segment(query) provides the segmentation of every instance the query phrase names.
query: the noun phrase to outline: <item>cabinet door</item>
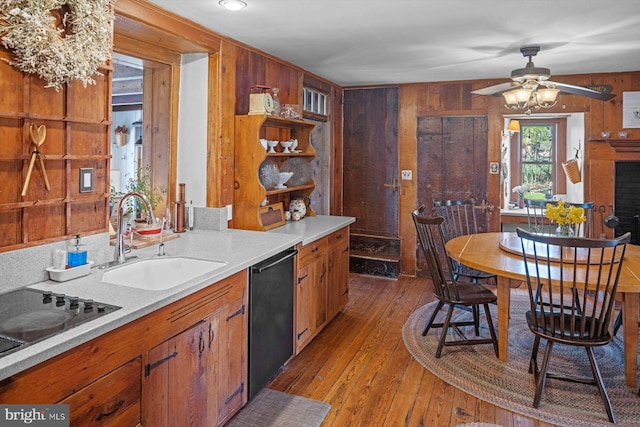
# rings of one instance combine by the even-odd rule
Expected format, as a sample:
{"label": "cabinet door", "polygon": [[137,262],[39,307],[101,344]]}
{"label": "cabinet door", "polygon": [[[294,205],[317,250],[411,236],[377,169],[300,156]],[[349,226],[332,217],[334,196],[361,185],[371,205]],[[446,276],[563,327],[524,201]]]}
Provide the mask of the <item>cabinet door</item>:
{"label": "cabinet door", "polygon": [[349,283],[349,243],[348,232],[340,231],[331,245],[328,251],[327,257],[328,269],[327,294],[328,298],[327,305],[328,318],[331,319],[345,306],[348,301]]}
{"label": "cabinet door", "polygon": [[296,283],[296,342],[296,352],[299,352],[315,334],[315,320],[313,306],[314,284],[315,280],[314,265],[310,263],[302,264],[302,261],[298,265],[298,273]]}
{"label": "cabinet door", "polygon": [[147,351],[143,387],[143,424],[150,426],[200,426],[207,425],[207,390],[209,365],[212,358],[207,344],[211,324],[207,321],[202,321],[191,328],[179,334],[165,342]]}
{"label": "cabinet door", "polygon": [[210,411],[210,419],[217,420],[210,425],[221,425],[226,421],[240,408],[246,403],[246,389],[245,380],[247,376],[247,335],[248,321],[244,303],[241,298],[224,307],[211,320],[212,327],[209,334],[211,341],[211,346],[216,348],[217,359],[215,365],[211,370],[212,374],[209,379],[210,400],[209,405]]}

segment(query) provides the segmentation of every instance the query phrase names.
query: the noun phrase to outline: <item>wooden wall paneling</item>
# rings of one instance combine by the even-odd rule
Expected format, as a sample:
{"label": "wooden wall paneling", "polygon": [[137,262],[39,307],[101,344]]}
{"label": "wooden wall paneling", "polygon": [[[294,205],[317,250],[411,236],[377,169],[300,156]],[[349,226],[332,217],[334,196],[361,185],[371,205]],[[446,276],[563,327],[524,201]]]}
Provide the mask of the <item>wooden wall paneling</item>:
{"label": "wooden wall paneling", "polygon": [[330,194],[330,215],[343,215],[343,204],[344,172],[343,151],[344,147],[342,130],[344,125],[343,118],[343,90],[334,86],[331,90],[330,105],[330,122],[332,126],[332,153],[331,162],[333,174],[331,177]]}
{"label": "wooden wall paneling", "polygon": [[23,219],[24,227],[25,231],[24,236],[24,243],[31,243],[64,236],[66,232],[65,221],[65,208],[64,204],[56,204],[36,205],[24,209],[25,213]]}
{"label": "wooden wall paneling", "polygon": [[11,247],[22,243],[22,210],[15,208],[13,209],[0,210],[0,253],[4,247]]}
{"label": "wooden wall paneling", "polygon": [[417,149],[417,124],[418,92],[415,85],[399,87],[399,105],[403,105],[399,112],[399,130],[398,134],[399,142],[399,170],[412,170],[413,180],[400,180],[401,190],[399,204],[399,235],[401,236],[400,247],[402,261],[400,266],[402,274],[415,275],[416,270],[417,242],[415,228],[412,217],[412,213],[420,204],[426,202],[417,199],[417,188],[416,181],[418,176]]}
{"label": "wooden wall paneling", "polygon": [[11,59],[10,53],[0,46],[0,74],[3,78],[0,78],[0,114],[5,115],[13,115],[23,112],[24,96],[23,92],[24,82],[24,77],[17,69],[8,63]]}
{"label": "wooden wall paneling", "polygon": [[96,82],[96,85],[87,85],[85,88],[80,82],[75,82],[68,85],[66,89],[67,99],[67,105],[66,116],[76,121],[83,120],[100,123],[108,122],[110,117],[111,103],[111,98],[107,89],[110,83],[111,77],[110,69],[102,68],[98,71],[103,75],[94,75],[93,78]]}
{"label": "wooden wall paneling", "polygon": [[57,91],[51,88],[45,88],[46,83],[41,79],[34,75],[25,75],[25,111],[36,117],[51,118],[57,120],[62,120],[67,115],[66,106],[66,86]]}
{"label": "wooden wall paneling", "polygon": [[[233,161],[233,151],[231,151],[231,159],[227,158],[230,154],[223,149],[229,146],[230,139],[228,134],[226,138],[223,134],[229,127],[227,120],[232,120],[234,114],[226,114],[227,118],[221,119],[226,112],[222,112],[221,98],[227,94],[223,95],[221,81],[224,77],[233,79],[232,75],[225,74],[223,70],[223,52],[225,48],[221,46],[221,52],[209,55],[208,66],[208,88],[209,92],[207,118],[207,132],[208,136],[206,186],[206,207],[221,207],[233,202],[232,192],[230,202],[225,204],[224,188],[228,185],[232,191],[234,182],[223,182],[224,177],[228,177],[228,172],[223,166],[225,161]],[[227,83],[224,87],[228,89],[236,86]],[[233,130],[233,124],[230,129]]]}
{"label": "wooden wall paneling", "polygon": [[188,53],[204,53],[219,50],[222,37],[215,33],[192,21],[174,14],[144,0],[118,0],[115,5],[116,14],[115,31],[123,33],[135,34],[137,38],[152,44],[165,46],[177,52]]}
{"label": "wooden wall paneling", "polygon": [[106,227],[106,217],[107,213],[105,213],[105,204],[103,200],[90,200],[85,202],[80,199],[80,201],[70,202],[71,220],[65,234],[71,236],[78,234],[83,235],[93,233],[98,226],[102,228]]}
{"label": "wooden wall paneling", "polygon": [[[214,109],[210,108],[210,115],[218,111],[217,120],[213,122],[214,118],[210,119],[210,132],[207,176],[207,207],[219,207],[233,204],[234,194],[234,184],[235,116],[237,104],[244,101],[248,111],[248,95],[245,100],[238,99],[238,77],[247,78],[236,73],[237,54],[241,51],[236,46],[223,41],[218,59],[218,74],[210,75],[210,103],[216,105]],[[212,123],[218,123],[217,128],[213,128]],[[217,81],[212,80],[217,76]],[[217,89],[217,92],[211,92],[211,91]],[[210,64],[214,61],[212,57]]]}

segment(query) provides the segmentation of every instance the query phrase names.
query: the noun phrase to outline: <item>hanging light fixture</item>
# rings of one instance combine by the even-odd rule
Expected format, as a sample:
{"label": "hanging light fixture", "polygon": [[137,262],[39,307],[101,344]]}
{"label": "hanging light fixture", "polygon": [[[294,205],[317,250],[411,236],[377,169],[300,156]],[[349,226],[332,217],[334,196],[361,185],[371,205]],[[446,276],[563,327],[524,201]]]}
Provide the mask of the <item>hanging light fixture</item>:
{"label": "hanging light fixture", "polygon": [[247,5],[248,4],[241,0],[219,0],[219,4],[225,8],[232,11],[237,11],[247,6]]}
{"label": "hanging light fixture", "polygon": [[531,114],[531,109],[551,108],[557,104],[556,98],[560,90],[551,85],[544,85],[544,81],[541,89],[538,81],[530,80],[520,87],[506,92],[502,94],[505,100],[505,108],[512,110],[526,110],[524,114]]}

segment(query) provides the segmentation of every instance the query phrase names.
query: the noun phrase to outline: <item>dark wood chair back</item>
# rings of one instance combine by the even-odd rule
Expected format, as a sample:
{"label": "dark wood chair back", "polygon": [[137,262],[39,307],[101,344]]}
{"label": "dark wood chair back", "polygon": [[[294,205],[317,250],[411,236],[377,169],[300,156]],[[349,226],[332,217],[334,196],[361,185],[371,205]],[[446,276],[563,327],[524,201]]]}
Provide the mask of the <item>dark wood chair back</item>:
{"label": "dark wood chair back", "polygon": [[[597,385],[610,422],[615,422],[615,417],[594,356],[593,347],[609,344],[612,339],[612,319],[615,309],[615,298],[626,249],[631,237],[630,233],[615,239],[596,239],[577,237],[563,237],[533,233],[517,228],[517,234],[521,238],[530,308],[526,315],[527,324],[535,336],[529,371],[534,373],[536,388],[533,405],[538,408],[546,379],[552,378]],[[593,379],[547,372],[554,342],[584,347],[592,369]],[[537,359],[538,348],[541,339],[547,340],[547,347],[539,370]]]}
{"label": "dark wood chair back", "polygon": [[[434,294],[438,300],[437,306],[429,318],[422,333],[424,337],[431,328],[442,328],[435,356],[439,359],[444,346],[480,344],[492,344],[497,358],[498,354],[497,339],[490,312],[489,304],[496,302],[497,298],[492,292],[481,284],[470,281],[457,281],[453,265],[446,251],[446,243],[444,221],[444,217],[434,217],[430,218],[423,216],[425,209],[424,205],[413,211],[413,218],[419,241],[430,271],[434,289]],[[456,307],[471,311],[473,320],[452,320],[453,311]],[[483,306],[490,338],[480,337],[480,306]],[[465,326],[474,326],[476,338],[469,338],[465,336],[461,328]],[[448,305],[447,313],[443,322],[435,322],[437,314],[444,305]],[[449,328],[454,328],[460,339],[454,340],[447,340],[447,335]]]}
{"label": "dark wood chair back", "polygon": [[443,218],[445,223],[445,235],[447,240],[463,235],[473,234],[481,232],[481,226],[485,226],[486,221],[483,222],[478,216],[475,198],[463,200],[449,200],[433,201],[433,207],[435,215]]}
{"label": "dark wood chair back", "polygon": [[[462,235],[476,234],[483,231],[486,226],[486,219],[483,212],[481,215],[476,207],[476,200],[472,198],[464,200],[449,200],[433,201],[433,209],[436,217],[442,217],[444,221],[444,237],[446,241]],[[456,276],[464,276],[476,282],[480,281],[496,283],[496,276],[467,266],[451,260]]]}
{"label": "dark wood chair back", "polygon": [[448,257],[445,246],[446,242],[445,237],[446,231],[444,227],[444,218],[440,217],[434,217],[430,218],[423,216],[426,207],[423,205],[413,212],[414,223],[416,227],[417,235],[430,272],[434,287],[434,292],[438,298],[454,302],[459,300],[459,294],[457,284],[453,273],[455,270],[450,258]]}

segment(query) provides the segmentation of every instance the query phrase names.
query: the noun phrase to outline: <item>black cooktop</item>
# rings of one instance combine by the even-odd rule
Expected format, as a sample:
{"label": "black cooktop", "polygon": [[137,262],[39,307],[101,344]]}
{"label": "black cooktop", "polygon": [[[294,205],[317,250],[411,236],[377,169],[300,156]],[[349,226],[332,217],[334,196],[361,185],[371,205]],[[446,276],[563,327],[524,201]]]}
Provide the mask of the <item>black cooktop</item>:
{"label": "black cooktop", "polygon": [[120,309],[120,307],[56,293],[26,288],[22,288],[0,295],[0,357],[89,321]]}

